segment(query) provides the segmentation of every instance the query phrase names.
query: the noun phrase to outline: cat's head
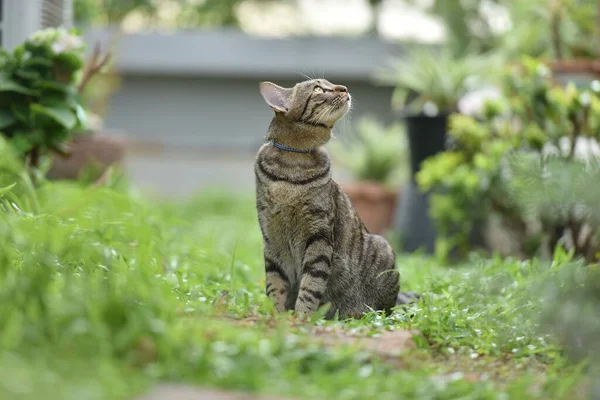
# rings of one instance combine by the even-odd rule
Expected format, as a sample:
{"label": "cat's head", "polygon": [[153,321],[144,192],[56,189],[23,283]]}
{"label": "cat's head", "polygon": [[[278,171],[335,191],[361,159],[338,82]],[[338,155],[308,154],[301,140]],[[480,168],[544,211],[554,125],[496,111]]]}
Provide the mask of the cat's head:
{"label": "cat's head", "polygon": [[293,88],[284,88],[270,82],[261,82],[260,91],[265,101],[275,112],[280,117],[284,117],[287,121],[311,125],[318,127],[325,127],[331,129],[335,123],[349,111],[351,104],[351,97],[346,87],[341,85],[335,85],[324,79],[313,79],[298,83]]}

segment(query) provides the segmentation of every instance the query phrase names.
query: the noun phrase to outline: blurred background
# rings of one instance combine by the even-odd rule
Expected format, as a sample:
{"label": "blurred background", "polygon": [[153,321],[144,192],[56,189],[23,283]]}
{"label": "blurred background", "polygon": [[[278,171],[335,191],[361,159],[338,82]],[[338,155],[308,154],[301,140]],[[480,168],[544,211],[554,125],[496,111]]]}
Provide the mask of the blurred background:
{"label": "blurred background", "polygon": [[[4,0],[6,12],[4,27],[4,45],[9,48],[20,43],[37,29],[65,22],[80,27],[90,52],[96,42],[114,53],[111,76],[95,85],[93,110],[98,116],[95,127],[99,135],[115,135],[128,139],[126,168],[135,184],[169,196],[189,195],[207,186],[218,185],[251,190],[253,183],[252,161],[270,122],[271,110],[265,106],[257,90],[258,81],[267,80],[290,86],[306,77],[323,77],[349,86],[356,104],[351,118],[354,123],[365,115],[372,115],[384,125],[398,119],[390,107],[392,85],[374,83],[374,73],[402,48],[397,42],[410,40],[431,43],[441,43],[448,35],[440,18],[430,13],[435,2],[376,1],[356,0],[287,0],[278,1],[198,0]],[[506,30],[511,23],[505,9],[495,10],[492,1],[482,1],[480,12],[487,15],[489,28],[498,31]],[[10,24],[12,14],[32,22]],[[353,129],[353,122],[337,127],[341,134]],[[42,7],[42,20],[36,20],[36,9]]]}

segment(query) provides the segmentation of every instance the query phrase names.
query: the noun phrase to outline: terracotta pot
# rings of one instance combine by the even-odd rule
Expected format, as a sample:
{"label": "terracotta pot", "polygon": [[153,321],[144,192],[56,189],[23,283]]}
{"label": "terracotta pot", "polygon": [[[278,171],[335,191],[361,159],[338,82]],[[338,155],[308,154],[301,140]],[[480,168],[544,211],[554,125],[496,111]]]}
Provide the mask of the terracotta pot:
{"label": "terracotta pot", "polygon": [[374,234],[384,234],[391,226],[395,211],[398,194],[377,183],[371,182],[350,182],[342,185],[345,192],[350,199],[354,207],[363,221],[368,231]]}
{"label": "terracotta pot", "polygon": [[551,63],[551,68],[553,72],[560,73],[578,73],[592,74],[600,77],[600,60],[584,59],[567,59],[565,60],[556,60]]}
{"label": "terracotta pot", "polygon": [[549,65],[557,81],[562,84],[566,84],[573,82],[578,85],[588,86],[591,81],[600,78],[600,60],[580,59],[570,59],[566,60],[558,60],[554,61]]}
{"label": "terracotta pot", "polygon": [[122,137],[102,136],[91,135],[76,136],[69,145],[70,153],[68,156],[56,156],[53,161],[51,168],[48,174],[48,179],[77,179],[85,168],[89,166],[94,166],[99,169],[99,174],[102,174],[111,165],[122,162],[125,156],[127,145],[126,141]]}

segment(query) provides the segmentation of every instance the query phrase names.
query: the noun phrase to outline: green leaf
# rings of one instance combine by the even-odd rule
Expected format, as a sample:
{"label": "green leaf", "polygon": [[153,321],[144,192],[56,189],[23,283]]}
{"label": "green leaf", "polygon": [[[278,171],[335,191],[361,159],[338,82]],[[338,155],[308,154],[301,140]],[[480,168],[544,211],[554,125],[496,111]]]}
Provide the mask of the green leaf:
{"label": "green leaf", "polygon": [[36,95],[37,93],[36,91],[32,90],[21,85],[14,81],[4,74],[0,74],[0,92],[14,92],[23,94],[28,95]]}
{"label": "green leaf", "polygon": [[20,45],[16,47],[13,52],[14,59],[18,61],[19,63],[23,58],[25,53],[25,49],[23,45]]}
{"label": "green leaf", "polygon": [[29,107],[26,103],[14,103],[10,105],[12,113],[17,120],[23,123],[29,123],[30,118]]}
{"label": "green leaf", "polygon": [[69,97],[61,93],[55,92],[49,91],[51,92],[43,92],[42,96],[40,96],[40,104],[51,107],[55,108],[64,109],[74,109],[70,105],[66,100],[66,97]]}
{"label": "green leaf", "polygon": [[16,185],[16,183],[12,183],[12,184],[5,187],[0,187],[0,198],[1,198],[6,194],[10,192]]}
{"label": "green leaf", "polygon": [[68,84],[64,84],[53,81],[42,81],[36,85],[36,88],[47,90],[54,91],[67,94],[70,93],[74,93],[76,92],[73,86]]}
{"label": "green leaf", "polygon": [[10,139],[10,142],[17,153],[21,154],[25,154],[26,153],[33,148],[34,145],[31,140],[29,140],[23,135],[15,135],[14,137]]}
{"label": "green leaf", "polygon": [[0,129],[3,129],[15,123],[16,121],[15,115],[14,117],[11,112],[5,109],[0,109]]}
{"label": "green leaf", "polygon": [[39,57],[33,57],[29,59],[23,64],[29,67],[37,67],[41,66],[46,67],[51,67],[52,65],[51,61],[47,59]]}
{"label": "green leaf", "polygon": [[34,81],[40,79],[40,75],[39,72],[25,69],[21,69],[15,72],[15,73],[19,78],[24,79],[30,81]]}
{"label": "green leaf", "polygon": [[66,108],[59,108],[41,105],[42,104],[34,104],[30,105],[32,113],[39,114],[49,117],[62,126],[66,129],[71,129],[76,126],[77,121],[76,117],[70,109]]}
{"label": "green leaf", "polygon": [[75,108],[77,117],[79,124],[82,128],[86,129],[88,123],[87,114],[85,110],[82,106],[78,104]]}
{"label": "green leaf", "polygon": [[62,53],[56,56],[54,60],[57,64],[71,72],[79,70],[83,65],[82,57],[76,53],[71,52],[69,53]]}

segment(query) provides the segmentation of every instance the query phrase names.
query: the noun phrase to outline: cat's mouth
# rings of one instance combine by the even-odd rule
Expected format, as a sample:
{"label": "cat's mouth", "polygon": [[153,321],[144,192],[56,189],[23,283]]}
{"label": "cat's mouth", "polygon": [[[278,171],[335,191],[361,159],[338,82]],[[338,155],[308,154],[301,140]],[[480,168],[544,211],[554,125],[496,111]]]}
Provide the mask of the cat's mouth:
{"label": "cat's mouth", "polygon": [[337,108],[339,111],[339,115],[338,119],[342,117],[350,110],[351,106],[351,95],[348,93],[344,93],[338,103]]}
{"label": "cat's mouth", "polygon": [[322,121],[329,125],[333,125],[337,121],[343,117],[350,109],[351,105],[351,95],[348,93],[341,93],[332,100],[330,104],[330,110],[327,114],[326,121]]}
{"label": "cat's mouth", "polygon": [[326,107],[315,120],[316,122],[324,124],[328,126],[332,126],[340,119],[350,110],[351,106],[351,96],[348,92],[344,91],[345,92],[340,92],[331,97]]}
{"label": "cat's mouth", "polygon": [[350,107],[352,99],[351,100],[351,95],[348,93],[346,93],[345,99],[345,103]]}
{"label": "cat's mouth", "polygon": [[337,109],[343,108],[346,107],[350,108],[349,107],[351,103],[351,95],[347,92],[343,92],[338,95],[332,102],[332,106],[333,106]]}

